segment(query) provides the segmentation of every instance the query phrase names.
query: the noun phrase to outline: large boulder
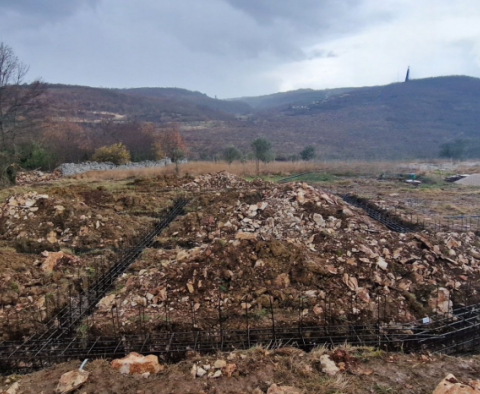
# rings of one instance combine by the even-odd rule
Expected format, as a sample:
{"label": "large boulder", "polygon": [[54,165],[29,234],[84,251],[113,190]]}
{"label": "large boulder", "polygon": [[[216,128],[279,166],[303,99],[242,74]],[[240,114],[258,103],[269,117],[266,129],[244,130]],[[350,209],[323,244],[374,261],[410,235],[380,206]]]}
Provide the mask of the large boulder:
{"label": "large boulder", "polygon": [[161,371],[164,369],[164,365],[159,364],[157,356],[153,355],[144,356],[135,352],[131,352],[125,357],[120,359],[116,359],[111,362],[111,366],[115,369],[119,370],[120,373],[125,374],[132,374],[136,373],[141,374],[148,372],[153,374]]}
{"label": "large boulder", "polygon": [[467,384],[462,383],[457,380],[454,375],[448,374],[438,385],[432,394],[475,394],[480,393],[480,381],[472,381]]}
{"label": "large boulder", "polygon": [[438,314],[443,314],[450,313],[453,308],[453,304],[451,300],[451,296],[449,290],[443,287],[439,287],[433,291],[429,300],[429,306]]}
{"label": "large boulder", "polygon": [[41,255],[45,258],[41,265],[41,267],[44,271],[51,272],[55,270],[59,265],[63,264],[70,265],[76,265],[79,261],[77,257],[67,254],[61,251],[57,252],[52,252],[44,251]]}
{"label": "large boulder", "polygon": [[72,392],[78,388],[86,382],[89,376],[89,372],[82,370],[74,370],[65,373],[62,375],[55,391],[59,394],[66,394]]}

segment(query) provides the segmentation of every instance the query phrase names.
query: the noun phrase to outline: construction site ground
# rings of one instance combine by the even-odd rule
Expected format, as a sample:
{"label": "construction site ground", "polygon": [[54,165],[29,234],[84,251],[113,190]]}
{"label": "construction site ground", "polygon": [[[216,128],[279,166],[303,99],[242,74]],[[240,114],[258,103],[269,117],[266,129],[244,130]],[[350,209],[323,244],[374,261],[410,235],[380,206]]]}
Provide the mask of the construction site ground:
{"label": "construction site ground", "polygon": [[[448,314],[452,308],[477,301],[480,270],[480,241],[475,231],[424,231],[407,234],[393,233],[358,209],[348,205],[337,195],[349,192],[387,206],[427,216],[474,215],[480,212],[479,187],[455,185],[438,181],[414,187],[396,179],[380,179],[376,176],[331,176],[304,182],[301,178],[282,184],[259,179],[250,181],[222,172],[191,177],[162,176],[94,182],[83,179],[59,179],[37,184],[25,184],[0,191],[0,319],[2,339],[23,339],[42,328],[42,321],[67,302],[69,296],[84,287],[118,258],[119,251],[134,245],[136,237],[152,226],[159,214],[180,196],[192,199],[183,216],[175,220],[116,282],[114,287],[79,329],[101,335],[178,330],[259,327],[270,327],[273,318],[278,326],[380,322],[384,324],[404,323],[432,315]],[[201,380],[188,377],[193,362],[206,363],[209,356],[194,356],[167,368],[158,376],[147,379],[120,375],[99,359],[88,364],[92,373],[82,392],[155,392],[154,386],[160,384],[169,392],[252,392],[257,386],[265,393],[271,383],[295,386],[306,392],[380,393],[385,392],[428,393],[448,371],[461,379],[478,378],[478,358],[456,359],[444,356],[398,355],[361,356],[362,350],[352,350],[372,373],[368,374],[345,373],[339,378],[329,378],[319,373],[313,352],[254,349],[234,356],[238,371],[230,378]],[[61,374],[77,365],[74,361],[23,377],[23,392],[52,392]]]}
{"label": "construction site ground", "polygon": [[[74,392],[90,394],[123,393],[142,394],[166,393],[184,394],[188,393],[221,394],[266,393],[272,385],[294,388],[298,391],[270,391],[275,393],[358,394],[378,394],[387,393],[410,394],[431,394],[440,381],[450,372],[460,381],[467,382],[472,379],[478,379],[480,368],[480,358],[476,356],[466,358],[396,353],[392,354],[384,353],[370,349],[347,347],[347,352],[337,352],[344,361],[340,365],[343,369],[334,376],[327,375],[322,369],[320,358],[325,353],[332,355],[336,353],[320,348],[308,353],[292,348],[283,348],[275,350],[256,348],[246,351],[205,355],[190,354],[186,359],[178,363],[165,365],[164,370],[155,375],[145,377],[139,374],[133,375],[124,375],[113,369],[107,360],[98,360],[88,361],[84,369],[90,373],[87,382]],[[27,375],[16,375],[0,378],[0,393],[18,382],[18,394],[54,393],[61,376],[66,372],[78,369],[80,362],[73,361]],[[195,377],[191,373],[194,366],[213,366],[217,360],[223,360],[229,365],[233,364],[231,377],[224,373],[219,378]]]}

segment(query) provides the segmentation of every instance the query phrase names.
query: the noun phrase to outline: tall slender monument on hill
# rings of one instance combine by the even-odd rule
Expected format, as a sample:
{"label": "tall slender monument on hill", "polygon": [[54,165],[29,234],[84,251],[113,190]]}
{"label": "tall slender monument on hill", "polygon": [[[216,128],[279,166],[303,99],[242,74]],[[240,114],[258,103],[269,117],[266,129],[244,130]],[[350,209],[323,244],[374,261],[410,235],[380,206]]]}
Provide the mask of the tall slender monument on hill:
{"label": "tall slender monument on hill", "polygon": [[408,82],[409,81],[410,67],[408,67],[406,75],[405,82]]}

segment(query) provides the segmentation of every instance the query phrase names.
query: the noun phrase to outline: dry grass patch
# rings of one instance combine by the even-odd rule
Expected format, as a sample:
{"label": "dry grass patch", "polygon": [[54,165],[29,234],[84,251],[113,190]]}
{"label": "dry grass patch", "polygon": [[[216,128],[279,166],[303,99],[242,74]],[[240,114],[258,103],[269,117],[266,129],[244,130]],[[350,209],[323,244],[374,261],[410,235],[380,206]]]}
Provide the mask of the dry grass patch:
{"label": "dry grass patch", "polygon": [[[260,176],[286,176],[309,172],[314,172],[327,173],[340,176],[377,176],[383,172],[399,172],[406,164],[398,162],[375,162],[345,161],[313,162],[273,162],[260,165]],[[179,176],[189,175],[194,176],[209,173],[224,171],[240,176],[247,177],[257,177],[256,161],[250,161],[243,163],[240,162],[229,164],[225,162],[196,161],[179,165]],[[71,178],[87,180],[117,180],[138,177],[154,177],[160,175],[176,174],[176,167],[172,165],[165,167],[142,168],[125,170],[92,171],[72,176]]]}

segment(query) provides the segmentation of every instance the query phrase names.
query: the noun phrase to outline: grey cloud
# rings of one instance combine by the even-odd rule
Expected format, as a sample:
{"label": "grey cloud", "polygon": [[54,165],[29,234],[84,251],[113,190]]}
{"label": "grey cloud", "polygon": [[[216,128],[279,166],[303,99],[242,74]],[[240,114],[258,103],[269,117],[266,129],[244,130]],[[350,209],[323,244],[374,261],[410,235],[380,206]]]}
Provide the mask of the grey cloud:
{"label": "grey cloud", "polygon": [[338,53],[337,55],[334,51],[329,51],[321,49],[314,49],[314,50],[306,54],[306,59],[309,60],[325,58],[333,58],[338,57]]}
{"label": "grey cloud", "polygon": [[45,22],[57,20],[73,14],[80,8],[84,6],[93,7],[99,0],[4,0],[0,2],[0,12],[18,14],[24,17],[34,18]]}
{"label": "grey cloud", "polygon": [[[31,76],[53,82],[112,87],[157,86],[173,86],[202,91],[212,96],[229,97],[271,93],[278,90],[305,87],[355,86],[388,81],[390,70],[396,75],[396,63],[421,63],[425,50],[432,46],[422,42],[426,22],[431,32],[435,27],[429,15],[432,7],[439,1],[449,5],[449,0],[425,0],[426,6],[415,0],[302,0],[21,0],[0,0],[0,40],[13,47],[20,59],[31,66]],[[459,36],[463,43],[446,40],[438,49],[441,59],[436,65],[440,74],[448,61],[450,73],[478,73],[478,65],[473,60],[475,52],[480,60],[480,32],[474,31],[478,19],[472,22],[458,21],[448,33],[452,35],[464,30]],[[473,19],[477,0],[456,0],[472,7],[472,11],[461,13]],[[445,44],[455,46],[458,56],[443,56]],[[382,73],[369,66],[373,60],[383,64]],[[450,18],[451,11],[443,11],[437,7],[436,12],[443,18]],[[407,33],[415,37],[407,42],[400,39]],[[425,74],[420,65],[415,64],[415,72]]]}
{"label": "grey cloud", "polygon": [[358,10],[364,2],[361,0],[284,0],[280,1],[276,0],[225,0],[230,4],[237,8],[256,20],[259,24],[266,25],[273,25],[277,22],[286,23],[293,27],[298,32],[331,34],[352,31],[359,29],[363,24],[359,17]]}
{"label": "grey cloud", "polygon": [[322,23],[329,24],[330,19],[341,13],[354,11],[354,8],[361,2],[358,0],[348,0],[344,1],[332,0],[286,0],[282,1],[274,0],[225,0],[233,6],[243,11],[260,22],[265,23],[270,23],[276,19],[300,21],[304,24],[310,24],[317,25]]}

